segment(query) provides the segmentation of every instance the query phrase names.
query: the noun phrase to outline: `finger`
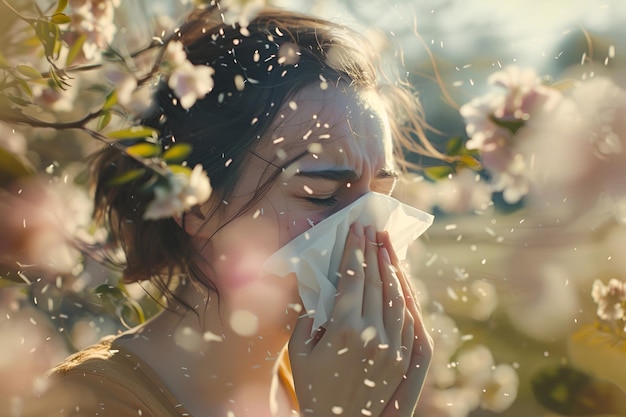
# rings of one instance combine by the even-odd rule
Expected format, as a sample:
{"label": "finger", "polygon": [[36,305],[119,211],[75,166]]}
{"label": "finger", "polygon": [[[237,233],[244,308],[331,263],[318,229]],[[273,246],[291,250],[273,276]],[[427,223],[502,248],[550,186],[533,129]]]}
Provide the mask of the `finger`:
{"label": "finger", "polygon": [[426,330],[422,317],[421,310],[417,302],[416,296],[409,279],[400,269],[398,259],[391,246],[388,234],[384,233],[380,238],[385,248],[391,248],[389,254],[391,262],[398,270],[399,281],[404,294],[406,309],[411,318],[406,324],[411,326],[413,330],[410,334],[413,340],[409,341],[405,337],[409,337],[407,332],[403,341],[405,345],[411,346],[411,359],[403,383],[399,385],[391,400],[381,416],[412,416],[418,401],[431,359],[433,346],[432,339]]}
{"label": "finger", "polygon": [[374,326],[381,331],[383,330],[383,282],[381,274],[381,265],[378,254],[379,248],[376,236],[376,230],[371,226],[367,226],[365,229],[366,242],[365,247],[365,275],[364,298],[362,316],[367,319],[367,323]]}
{"label": "finger", "polygon": [[[417,300],[417,295],[415,289],[407,275],[402,268],[399,260],[391,242],[388,232],[384,231],[385,232],[379,232],[378,237],[379,241],[383,247],[387,248],[394,270],[397,272],[399,279],[402,284],[403,293],[405,297],[410,297]],[[417,303],[417,309],[421,314],[421,306]]]}
{"label": "finger", "polygon": [[378,251],[381,278],[383,282],[383,293],[384,305],[382,314],[385,329],[393,348],[399,348],[402,343],[402,337],[404,324],[405,310],[405,302],[400,283],[391,263],[390,257],[386,248],[382,246]]}
{"label": "finger", "polygon": [[410,354],[411,356],[409,364],[403,380],[396,390],[387,404],[380,417],[412,417],[416,408],[423,385],[426,378],[432,355],[432,340],[425,330],[421,320],[416,320],[413,328],[417,331],[413,337],[414,341]]}
{"label": "finger", "polygon": [[[414,345],[418,350],[413,352],[419,356],[429,357],[431,353],[432,343],[432,339],[428,333],[424,325],[421,307],[418,302],[415,291],[408,276],[400,268],[397,256],[393,250],[389,254],[394,267],[398,272],[397,276],[403,292],[406,309],[410,314],[414,322],[414,335],[415,341]],[[385,248],[390,246],[390,242],[388,233],[384,232],[384,236],[380,236]]]}
{"label": "finger", "polygon": [[339,277],[336,300],[332,315],[333,322],[328,327],[338,322],[341,323],[348,318],[360,318],[363,306],[364,284],[364,268],[363,268],[365,244],[364,231],[363,227],[359,222],[355,222],[351,227],[347,238],[345,247],[339,270]]}

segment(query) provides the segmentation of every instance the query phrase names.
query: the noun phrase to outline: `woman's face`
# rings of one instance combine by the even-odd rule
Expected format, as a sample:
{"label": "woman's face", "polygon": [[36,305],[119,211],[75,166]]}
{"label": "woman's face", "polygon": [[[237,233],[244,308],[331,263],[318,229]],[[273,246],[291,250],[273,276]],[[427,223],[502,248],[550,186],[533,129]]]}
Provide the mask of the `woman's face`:
{"label": "woman's face", "polygon": [[220,225],[211,222],[196,230],[203,259],[207,266],[206,271],[222,296],[258,316],[258,309],[264,310],[267,303],[285,306],[299,303],[295,279],[260,277],[261,266],[270,255],[294,238],[322,220],[348,205],[367,192],[391,193],[395,180],[391,139],[387,121],[373,93],[359,93],[344,84],[323,89],[318,84],[303,89],[284,105],[268,133],[250,154],[240,179],[227,202],[223,202],[227,220],[248,203],[257,188],[267,180],[283,162],[304,154],[281,173],[264,196],[242,215],[229,222],[214,234]]}

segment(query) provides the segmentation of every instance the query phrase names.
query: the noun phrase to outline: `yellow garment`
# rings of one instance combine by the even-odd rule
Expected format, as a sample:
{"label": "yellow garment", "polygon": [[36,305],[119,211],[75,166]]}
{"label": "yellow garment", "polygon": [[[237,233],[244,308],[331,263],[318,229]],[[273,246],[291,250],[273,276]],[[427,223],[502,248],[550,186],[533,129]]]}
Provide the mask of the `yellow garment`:
{"label": "yellow garment", "polygon": [[[25,401],[21,417],[59,416],[70,417],[131,417],[155,417],[191,416],[187,411],[165,387],[156,374],[138,357],[113,345],[115,337],[106,337],[99,343],[73,355],[52,370],[48,381],[49,385],[42,395],[35,400]],[[295,404],[297,404],[287,355],[285,354],[279,368],[279,376],[288,389]],[[0,415],[4,416],[7,410],[0,410]]]}

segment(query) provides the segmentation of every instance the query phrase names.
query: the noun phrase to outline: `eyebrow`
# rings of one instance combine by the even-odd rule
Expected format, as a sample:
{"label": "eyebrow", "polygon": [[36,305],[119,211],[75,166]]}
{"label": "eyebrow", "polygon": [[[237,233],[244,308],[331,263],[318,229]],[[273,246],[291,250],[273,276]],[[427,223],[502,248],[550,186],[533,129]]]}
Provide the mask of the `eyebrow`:
{"label": "eyebrow", "polygon": [[[354,170],[336,170],[328,169],[330,170],[310,171],[297,171],[296,176],[307,178],[327,180],[338,182],[355,182],[359,179],[359,175]],[[386,168],[377,171],[376,178],[380,179],[389,178],[397,178],[398,174],[394,171]]]}

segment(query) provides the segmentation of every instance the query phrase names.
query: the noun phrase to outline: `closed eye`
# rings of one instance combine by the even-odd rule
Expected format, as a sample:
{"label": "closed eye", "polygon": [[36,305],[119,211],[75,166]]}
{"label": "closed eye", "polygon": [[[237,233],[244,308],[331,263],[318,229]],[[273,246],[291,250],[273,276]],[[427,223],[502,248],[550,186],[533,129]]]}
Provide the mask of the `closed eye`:
{"label": "closed eye", "polygon": [[306,200],[317,206],[322,207],[332,207],[337,204],[338,201],[336,196],[332,195],[331,197],[325,198],[305,197],[305,201]]}

